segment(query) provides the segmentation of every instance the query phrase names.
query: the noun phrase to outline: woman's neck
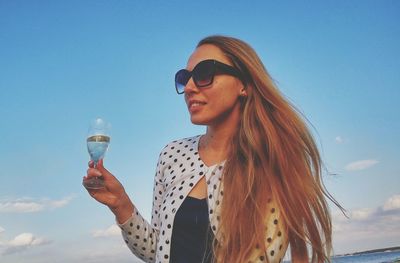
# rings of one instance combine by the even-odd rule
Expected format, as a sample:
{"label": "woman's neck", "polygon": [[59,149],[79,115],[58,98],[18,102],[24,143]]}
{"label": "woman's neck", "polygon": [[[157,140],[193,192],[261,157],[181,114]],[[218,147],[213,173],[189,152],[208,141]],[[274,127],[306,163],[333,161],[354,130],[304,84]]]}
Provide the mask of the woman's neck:
{"label": "woman's neck", "polygon": [[200,156],[205,163],[209,166],[214,164],[219,163],[227,159],[230,148],[232,138],[234,134],[235,130],[230,127],[219,127],[219,128],[208,126],[206,134],[201,137],[199,144],[199,152]]}
{"label": "woman's neck", "polygon": [[230,143],[231,145],[231,140],[238,128],[240,120],[240,106],[239,101],[231,111],[227,113],[222,115],[218,120],[207,126],[207,130],[204,136],[203,141],[204,145],[213,149],[217,151],[223,151],[229,149]]}
{"label": "woman's neck", "polygon": [[199,153],[201,158],[207,165],[212,164],[219,163],[227,159],[230,150],[232,139],[238,128],[240,120],[240,106],[239,101],[231,111],[221,115],[219,119],[211,124],[207,126],[207,130],[205,135],[201,137],[199,144]]}
{"label": "woman's neck", "polygon": [[224,152],[228,147],[230,144],[231,139],[234,133],[227,130],[216,130],[209,127],[208,126],[206,134],[202,137],[202,144],[201,146],[206,148],[211,149],[214,151]]}

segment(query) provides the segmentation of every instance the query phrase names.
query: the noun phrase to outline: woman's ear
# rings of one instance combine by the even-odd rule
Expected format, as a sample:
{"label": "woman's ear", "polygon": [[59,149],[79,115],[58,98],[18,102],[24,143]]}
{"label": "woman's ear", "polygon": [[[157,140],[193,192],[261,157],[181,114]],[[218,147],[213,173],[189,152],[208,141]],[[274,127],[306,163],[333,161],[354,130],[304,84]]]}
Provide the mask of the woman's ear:
{"label": "woman's ear", "polygon": [[247,92],[245,87],[241,88],[240,92],[240,96],[243,97],[247,97]]}

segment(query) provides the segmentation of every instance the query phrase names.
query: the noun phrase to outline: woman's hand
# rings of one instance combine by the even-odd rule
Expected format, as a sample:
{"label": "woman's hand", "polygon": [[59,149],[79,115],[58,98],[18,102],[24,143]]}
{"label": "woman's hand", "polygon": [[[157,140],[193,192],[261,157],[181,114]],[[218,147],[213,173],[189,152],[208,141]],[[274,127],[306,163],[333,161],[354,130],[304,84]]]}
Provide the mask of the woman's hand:
{"label": "woman's hand", "polygon": [[103,160],[100,160],[95,169],[93,161],[89,162],[89,168],[87,171],[87,176],[83,177],[83,181],[87,180],[92,177],[101,176],[104,180],[105,187],[101,189],[86,189],[92,197],[99,202],[109,207],[111,211],[115,214],[118,223],[123,223],[131,217],[134,211],[134,207],[131,201],[126,193],[122,184],[118,181],[116,177],[111,174],[108,170],[104,168],[103,164]]}

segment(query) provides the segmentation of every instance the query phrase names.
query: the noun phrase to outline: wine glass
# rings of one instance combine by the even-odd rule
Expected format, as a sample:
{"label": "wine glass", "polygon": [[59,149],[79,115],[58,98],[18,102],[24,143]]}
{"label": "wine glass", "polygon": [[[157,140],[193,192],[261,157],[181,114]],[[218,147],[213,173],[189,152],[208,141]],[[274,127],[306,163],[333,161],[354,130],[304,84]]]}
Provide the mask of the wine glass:
{"label": "wine glass", "polygon": [[[92,120],[89,127],[87,139],[87,148],[91,159],[94,163],[94,167],[96,167],[99,160],[103,159],[106,152],[108,148],[110,141],[110,137],[109,133],[111,125],[102,118],[97,118]],[[104,188],[104,181],[102,177],[93,177],[84,181],[83,184],[86,188],[91,189],[99,189]]]}

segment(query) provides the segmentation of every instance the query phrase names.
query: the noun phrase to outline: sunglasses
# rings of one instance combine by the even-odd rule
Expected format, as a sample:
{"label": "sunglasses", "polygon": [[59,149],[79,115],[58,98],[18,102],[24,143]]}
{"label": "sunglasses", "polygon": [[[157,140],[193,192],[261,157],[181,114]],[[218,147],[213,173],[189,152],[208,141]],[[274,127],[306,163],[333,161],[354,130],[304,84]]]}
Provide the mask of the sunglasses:
{"label": "sunglasses", "polygon": [[199,88],[208,86],[213,83],[214,77],[216,75],[226,74],[237,77],[243,81],[242,73],[237,69],[232,66],[228,65],[212,59],[199,62],[191,71],[184,69],[179,70],[175,75],[175,87],[178,94],[184,94],[184,89],[190,79],[193,78],[195,85]]}

